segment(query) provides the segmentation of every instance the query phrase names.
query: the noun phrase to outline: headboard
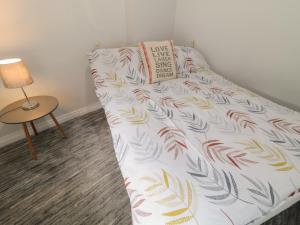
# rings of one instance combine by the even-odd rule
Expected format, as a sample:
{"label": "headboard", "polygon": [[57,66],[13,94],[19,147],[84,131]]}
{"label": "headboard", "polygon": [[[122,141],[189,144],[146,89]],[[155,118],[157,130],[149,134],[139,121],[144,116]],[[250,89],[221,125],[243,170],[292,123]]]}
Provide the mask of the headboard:
{"label": "headboard", "polygon": [[[183,45],[186,47],[190,47],[194,48],[196,47],[196,43],[195,40],[191,40],[193,41],[190,41],[190,45]],[[94,49],[98,49],[101,48],[101,41],[97,41],[95,45]],[[128,43],[130,44],[126,44],[126,47],[136,47],[139,45],[132,43]],[[121,47],[125,47],[123,46],[118,46]]]}

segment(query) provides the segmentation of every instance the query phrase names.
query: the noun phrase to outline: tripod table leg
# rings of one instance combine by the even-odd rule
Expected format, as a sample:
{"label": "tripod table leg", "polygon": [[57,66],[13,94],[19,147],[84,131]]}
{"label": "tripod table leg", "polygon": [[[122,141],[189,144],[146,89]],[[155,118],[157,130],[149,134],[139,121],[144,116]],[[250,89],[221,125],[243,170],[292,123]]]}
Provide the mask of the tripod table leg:
{"label": "tripod table leg", "polygon": [[63,138],[67,138],[67,137],[63,129],[58,122],[52,112],[51,111],[50,115],[52,119],[61,133]]}
{"label": "tripod table leg", "polygon": [[38,135],[37,129],[36,128],[33,122],[34,121],[30,121],[30,123],[35,135]]}
{"label": "tripod table leg", "polygon": [[27,122],[23,122],[22,124],[26,137],[28,146],[32,156],[32,160],[37,160],[37,157],[35,149],[32,143],[31,137],[28,130],[26,123]]}

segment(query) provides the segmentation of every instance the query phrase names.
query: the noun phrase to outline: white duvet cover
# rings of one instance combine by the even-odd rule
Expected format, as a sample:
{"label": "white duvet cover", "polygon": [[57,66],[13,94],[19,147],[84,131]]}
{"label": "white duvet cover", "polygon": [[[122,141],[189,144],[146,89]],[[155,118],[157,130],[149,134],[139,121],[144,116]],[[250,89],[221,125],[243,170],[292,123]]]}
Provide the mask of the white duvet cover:
{"label": "white duvet cover", "polygon": [[177,67],[179,78],[154,84],[144,84],[145,76],[137,48],[101,49],[93,51],[90,55],[91,74],[95,82],[97,94],[104,108],[113,138],[115,151],[130,199],[133,224],[152,225],[168,224],[223,225],[243,225],[253,222],[266,215],[283,202],[293,198],[298,194],[300,186],[300,114],[296,112],[276,104],[236,85],[211,71],[199,52],[191,48],[176,47]]}

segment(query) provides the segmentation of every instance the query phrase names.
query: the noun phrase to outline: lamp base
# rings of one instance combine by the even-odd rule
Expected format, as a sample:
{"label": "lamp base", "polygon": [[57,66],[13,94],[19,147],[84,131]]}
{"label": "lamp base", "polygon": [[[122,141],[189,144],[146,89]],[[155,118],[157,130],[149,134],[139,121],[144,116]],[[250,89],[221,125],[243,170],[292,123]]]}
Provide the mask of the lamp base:
{"label": "lamp base", "polygon": [[26,111],[34,109],[38,107],[39,105],[39,103],[35,101],[31,100],[30,99],[28,103],[27,101],[22,104],[22,109]]}

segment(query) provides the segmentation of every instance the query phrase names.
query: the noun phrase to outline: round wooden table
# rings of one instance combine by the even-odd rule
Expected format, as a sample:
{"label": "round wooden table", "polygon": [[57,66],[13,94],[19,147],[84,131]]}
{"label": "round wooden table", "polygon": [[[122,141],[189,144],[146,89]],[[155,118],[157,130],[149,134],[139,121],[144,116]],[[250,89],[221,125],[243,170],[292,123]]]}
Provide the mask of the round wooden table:
{"label": "round wooden table", "polygon": [[45,116],[50,115],[50,116],[59,130],[63,138],[67,138],[63,129],[58,122],[52,112],[58,107],[58,102],[55,97],[47,96],[34,96],[29,98],[29,100],[33,100],[39,103],[39,107],[29,110],[22,110],[22,104],[27,100],[24,99],[17,101],[7,106],[0,111],[0,122],[8,124],[22,124],[25,134],[27,141],[28,146],[32,156],[32,160],[37,160],[37,157],[35,149],[32,143],[32,139],[28,130],[27,123],[28,122],[30,123],[32,128],[35,135],[39,135],[38,134],[37,130],[34,124],[34,120],[36,120]]}

